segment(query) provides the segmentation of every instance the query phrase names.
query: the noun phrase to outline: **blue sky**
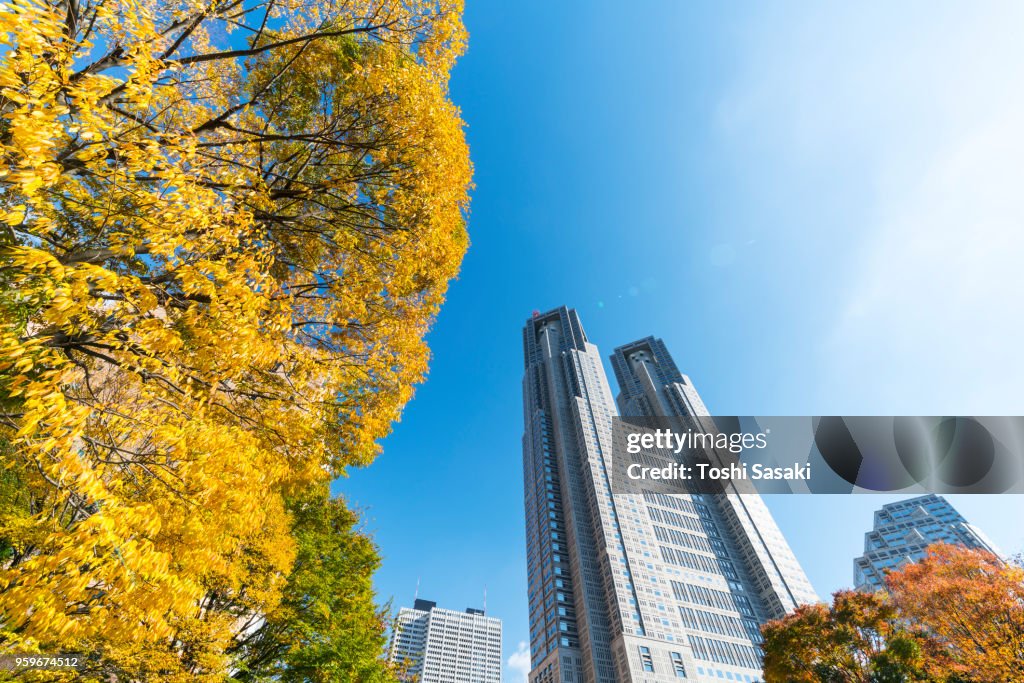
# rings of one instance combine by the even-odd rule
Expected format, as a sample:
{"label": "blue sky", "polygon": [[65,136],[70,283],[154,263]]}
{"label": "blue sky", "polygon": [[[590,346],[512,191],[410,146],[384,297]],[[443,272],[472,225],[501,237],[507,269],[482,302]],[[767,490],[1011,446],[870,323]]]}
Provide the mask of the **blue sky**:
{"label": "blue sky", "polygon": [[[715,414],[1024,414],[1024,365],[1019,361],[1024,293],[1024,192],[1020,191],[1024,138],[1024,52],[1017,39],[1024,5],[1011,3],[830,3],[712,4],[669,1],[560,3],[468,0],[469,52],[456,68],[452,91],[466,118],[476,174],[470,229],[473,244],[431,336],[432,370],[374,464],[336,483],[335,490],[361,509],[385,559],[375,581],[382,598],[408,605],[419,579],[421,596],[455,609],[481,605],[486,585],[488,612],[504,619],[508,683],[522,681],[522,658],[513,656],[527,636],[521,458],[521,326],[532,311],[564,304],[577,308],[588,334],[607,356],[616,345],[650,334],[662,337]],[[847,585],[873,510],[889,497],[774,496],[767,501],[820,595]],[[1024,497],[952,497],[954,504],[1007,552],[1024,550]]]}

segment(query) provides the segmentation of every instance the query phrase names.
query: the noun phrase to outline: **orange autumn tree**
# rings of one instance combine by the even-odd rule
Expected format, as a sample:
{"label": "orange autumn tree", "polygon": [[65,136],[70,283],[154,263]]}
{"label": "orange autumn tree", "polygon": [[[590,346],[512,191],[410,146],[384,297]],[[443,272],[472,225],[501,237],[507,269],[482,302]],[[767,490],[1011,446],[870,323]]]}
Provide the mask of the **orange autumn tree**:
{"label": "orange autumn tree", "polygon": [[838,591],[831,604],[802,605],[792,614],[763,626],[766,683],[897,683],[916,681],[939,683],[1001,683],[1024,680],[1024,569],[1016,562],[1006,562],[986,551],[942,544],[931,546],[919,562],[906,564],[886,576],[887,591],[872,592]]}
{"label": "orange autumn tree", "polygon": [[0,12],[0,491],[0,648],[7,651],[57,650],[96,653],[99,669],[123,679],[220,680],[231,670],[242,628],[276,609],[296,554],[288,501],[342,473],[347,465],[368,463],[426,369],[424,337],[468,246],[464,225],[471,171],[460,114],[448,99],[448,75],[465,42],[460,0],[9,0]]}
{"label": "orange autumn tree", "polygon": [[946,678],[933,678],[926,672],[926,663],[934,648],[925,634],[905,623],[892,603],[884,594],[845,590],[834,593],[832,605],[820,604],[802,605],[791,614],[763,625],[764,673],[766,683],[891,683],[919,681],[946,681]]}
{"label": "orange autumn tree", "polygon": [[888,575],[886,581],[894,603],[904,618],[922,626],[940,646],[947,657],[939,668],[934,662],[931,668],[936,676],[951,669],[966,680],[983,682],[1024,681],[1024,570],[1018,564],[1004,562],[986,551],[941,544],[929,547],[925,558]]}

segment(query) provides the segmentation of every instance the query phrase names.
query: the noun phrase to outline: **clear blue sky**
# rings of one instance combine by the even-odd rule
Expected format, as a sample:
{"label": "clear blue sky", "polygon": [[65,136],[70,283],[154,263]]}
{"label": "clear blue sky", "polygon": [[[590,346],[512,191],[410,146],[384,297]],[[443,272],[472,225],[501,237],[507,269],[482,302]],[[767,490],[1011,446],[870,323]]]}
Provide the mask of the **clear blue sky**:
{"label": "clear blue sky", "polygon": [[[1024,5],[919,2],[859,4],[754,3],[735,5],[665,1],[560,3],[468,0],[469,52],[456,69],[452,92],[467,121],[477,181],[470,224],[472,247],[430,339],[434,355],[431,372],[374,464],[336,483],[335,490],[363,509],[385,561],[375,581],[382,598],[409,604],[419,578],[421,596],[455,609],[480,605],[486,584],[488,612],[504,619],[506,659],[528,638],[521,470],[521,326],[532,310],[565,304],[578,308],[588,334],[607,356],[614,346],[649,334],[661,336],[714,413],[725,414],[1024,414],[1024,365],[1020,361],[1024,192],[1020,191],[1024,153],[1024,54],[1018,40]],[[767,502],[821,596],[847,585],[873,510],[889,497],[775,497]],[[952,498],[962,512],[1009,552],[1024,550],[1024,497]],[[505,681],[519,683],[522,669],[512,666]]]}

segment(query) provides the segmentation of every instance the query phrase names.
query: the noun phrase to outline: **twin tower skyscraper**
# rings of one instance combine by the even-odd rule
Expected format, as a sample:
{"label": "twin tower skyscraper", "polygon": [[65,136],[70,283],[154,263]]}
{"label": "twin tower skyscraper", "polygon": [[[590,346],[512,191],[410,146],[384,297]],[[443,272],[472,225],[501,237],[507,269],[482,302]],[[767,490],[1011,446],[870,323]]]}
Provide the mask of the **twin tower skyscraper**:
{"label": "twin tower skyscraper", "polygon": [[697,416],[709,414],[691,382],[679,370],[661,340],[650,337],[616,348],[610,359],[620,392],[614,400],[597,347],[588,340],[576,311],[563,307],[529,318],[524,329],[524,417],[523,456],[526,517],[531,668],[529,683],[752,682],[762,680],[759,626],[818,598],[759,495],[734,493],[666,495],[655,491],[613,495],[610,480],[613,420],[617,416]]}

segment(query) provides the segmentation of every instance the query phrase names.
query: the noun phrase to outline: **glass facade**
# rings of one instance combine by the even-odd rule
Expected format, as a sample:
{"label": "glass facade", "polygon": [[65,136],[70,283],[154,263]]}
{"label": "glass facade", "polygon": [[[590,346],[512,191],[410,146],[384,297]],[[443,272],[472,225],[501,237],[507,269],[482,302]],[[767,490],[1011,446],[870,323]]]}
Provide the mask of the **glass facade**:
{"label": "glass facade", "polygon": [[984,549],[999,555],[998,551],[982,532],[969,524],[943,496],[931,494],[885,505],[875,513],[873,529],[865,535],[864,554],[854,561],[854,585],[860,590],[874,591],[884,589],[884,574],[908,562],[915,562],[923,558],[927,546],[938,543],[956,544],[972,548]]}

